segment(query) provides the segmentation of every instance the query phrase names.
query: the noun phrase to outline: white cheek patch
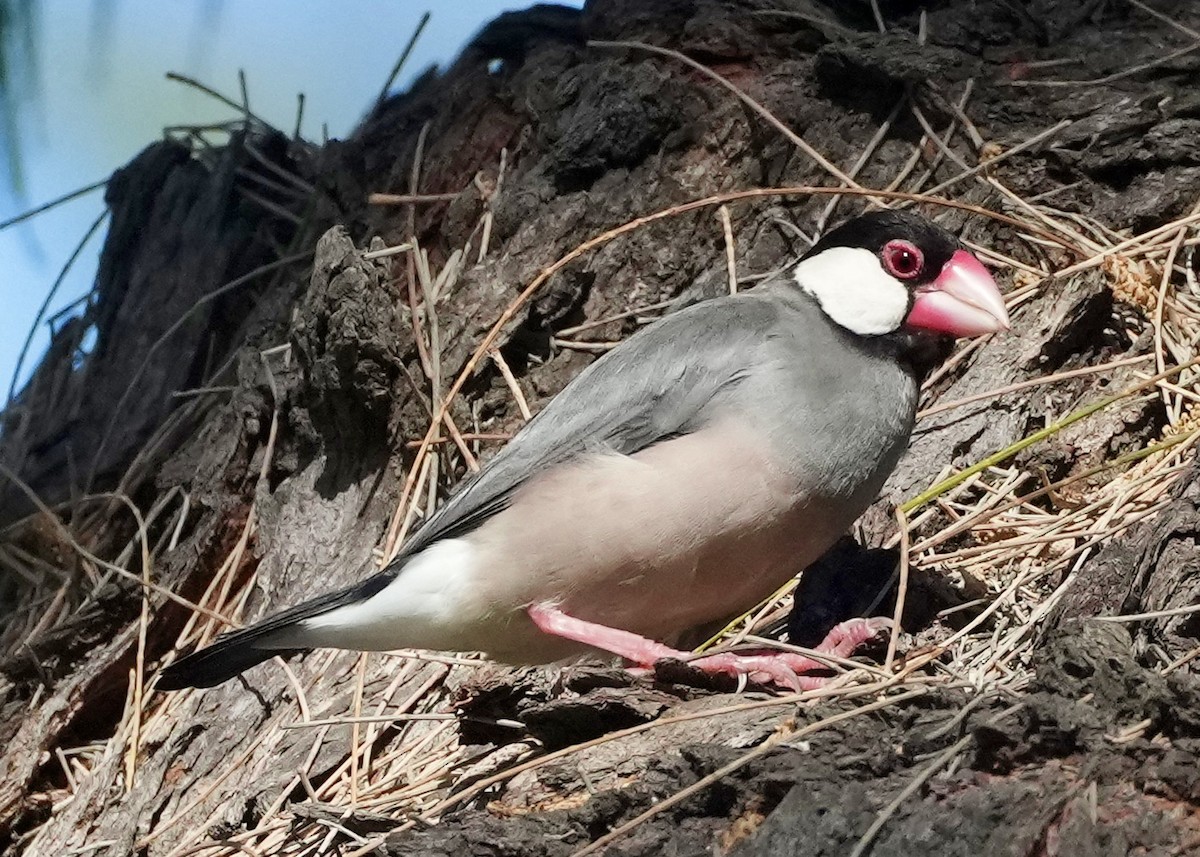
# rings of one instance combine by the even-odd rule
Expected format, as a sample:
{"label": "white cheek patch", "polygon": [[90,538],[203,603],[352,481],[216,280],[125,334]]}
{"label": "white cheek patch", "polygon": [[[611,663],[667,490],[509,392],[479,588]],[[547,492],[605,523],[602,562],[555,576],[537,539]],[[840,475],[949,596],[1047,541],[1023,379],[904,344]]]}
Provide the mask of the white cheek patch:
{"label": "white cheek patch", "polygon": [[909,309],[909,291],[903,284],[885,271],[875,254],[863,248],[833,247],[800,262],[793,271],[798,285],[815,299],[827,315],[839,325],[859,335],[879,335],[899,330]]}

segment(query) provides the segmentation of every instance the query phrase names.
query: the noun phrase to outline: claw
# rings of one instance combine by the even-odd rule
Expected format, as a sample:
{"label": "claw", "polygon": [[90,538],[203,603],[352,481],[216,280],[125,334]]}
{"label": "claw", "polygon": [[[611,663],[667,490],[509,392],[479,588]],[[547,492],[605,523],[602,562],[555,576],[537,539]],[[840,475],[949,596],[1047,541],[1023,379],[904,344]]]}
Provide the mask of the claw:
{"label": "claw", "polygon": [[837,625],[829,631],[824,640],[816,647],[814,651],[839,657],[848,657],[860,646],[881,636],[886,632],[890,632],[894,624],[891,619],[883,617],[875,617],[870,619],[862,618],[851,619]]}
{"label": "claw", "polygon": [[[751,654],[722,653],[695,658],[691,655],[629,632],[576,619],[549,605],[534,605],[528,608],[529,616],[543,632],[590,645],[623,657],[638,668],[653,667],[657,662],[667,659],[683,661],[704,672],[731,675],[738,679],[740,690],[746,679],[761,684],[775,684],[799,692],[819,688],[829,680],[826,676],[808,673],[829,671],[826,663],[792,652],[775,652]],[[859,646],[892,627],[891,621],[885,618],[853,619],[834,627],[814,651],[836,657],[846,658]]]}
{"label": "claw", "polygon": [[704,672],[731,675],[741,680],[747,679],[761,685],[772,684],[788,688],[796,693],[817,688],[827,681],[827,677],[804,674],[816,669],[825,669],[824,665],[804,656],[785,652],[777,652],[769,654],[745,655],[726,653],[707,656],[689,661],[689,665]]}

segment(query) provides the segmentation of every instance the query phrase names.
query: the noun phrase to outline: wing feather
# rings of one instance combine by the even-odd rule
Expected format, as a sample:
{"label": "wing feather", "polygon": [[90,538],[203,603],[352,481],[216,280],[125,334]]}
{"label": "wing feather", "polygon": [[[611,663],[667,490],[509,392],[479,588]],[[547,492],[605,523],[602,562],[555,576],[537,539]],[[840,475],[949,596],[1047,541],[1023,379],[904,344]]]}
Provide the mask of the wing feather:
{"label": "wing feather", "polygon": [[468,532],[505,508],[515,491],[538,473],[587,452],[608,451],[628,455],[671,437],[692,431],[705,423],[724,392],[736,384],[756,361],[755,352],[764,345],[764,333],[777,310],[752,294],[717,299],[698,304],[664,318],[594,362],[532,419],[486,467],[447,501],[407,542],[398,562],[439,540]]}

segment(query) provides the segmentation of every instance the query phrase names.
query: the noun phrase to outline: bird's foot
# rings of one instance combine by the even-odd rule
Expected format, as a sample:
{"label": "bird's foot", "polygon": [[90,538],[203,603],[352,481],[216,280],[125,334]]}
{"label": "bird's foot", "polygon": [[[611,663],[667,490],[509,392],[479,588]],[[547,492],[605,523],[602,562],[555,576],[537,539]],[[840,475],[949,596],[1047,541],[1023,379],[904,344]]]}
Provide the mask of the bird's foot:
{"label": "bird's foot", "polygon": [[[796,653],[776,651],[748,654],[724,653],[696,657],[691,653],[678,650],[633,633],[577,619],[553,607],[542,604],[529,606],[528,614],[542,632],[572,640],[619,656],[640,667],[653,668],[658,662],[666,660],[680,661],[703,672],[745,677],[758,683],[780,685],[798,691],[814,689],[828,681],[827,676],[807,675],[816,671],[828,671],[829,665],[824,661]],[[888,619],[853,619],[835,626],[815,649],[816,653],[841,658],[849,656],[858,647],[892,626]]]}
{"label": "bird's foot", "polygon": [[841,622],[830,630],[822,642],[815,647],[816,652],[843,658],[848,657],[864,644],[877,638],[894,626],[892,620],[882,617],[855,618]]}
{"label": "bird's foot", "polygon": [[[798,692],[819,688],[829,681],[829,676],[810,674],[829,671],[828,661],[792,652],[767,650],[750,654],[722,653],[687,660],[689,666],[710,673],[721,673],[745,678],[760,684],[776,684]],[[818,654],[841,658],[848,657],[860,646],[891,628],[891,621],[883,618],[868,619],[856,618],[836,625],[813,651]]]}

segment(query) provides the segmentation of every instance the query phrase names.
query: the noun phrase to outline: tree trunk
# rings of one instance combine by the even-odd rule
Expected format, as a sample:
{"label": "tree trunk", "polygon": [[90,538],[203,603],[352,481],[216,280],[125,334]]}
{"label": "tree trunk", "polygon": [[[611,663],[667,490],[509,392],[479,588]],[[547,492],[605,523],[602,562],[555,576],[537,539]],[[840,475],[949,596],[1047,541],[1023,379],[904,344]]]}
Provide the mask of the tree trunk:
{"label": "tree trunk", "polygon": [[[611,853],[642,854],[1182,854],[1200,850],[1200,686],[1195,682],[1196,613],[1105,623],[1095,617],[1189,608],[1200,585],[1192,373],[1200,325],[1191,224],[1151,232],[1193,211],[1200,196],[1200,109],[1193,91],[1200,12],[1184,1],[1133,4],[947,0],[926,12],[883,1],[881,34],[868,2],[603,2],[580,12],[543,6],[498,18],[449,69],[378,105],[351,138],[315,149],[251,118],[219,147],[196,132],[151,146],[109,182],[111,226],[87,315],[63,327],[30,383],[0,419],[0,738],[0,841],[6,854],[336,853],[569,855],[613,831]],[[840,184],[849,172],[859,186],[925,195],[922,208],[988,251],[1015,306],[1013,333],[966,346],[928,386],[923,408],[988,395],[923,417],[903,463],[859,527],[862,541],[883,545],[896,530],[893,507],[1004,450],[988,467],[907,510],[911,562],[896,677],[865,671],[809,700],[740,693],[667,668],[654,684],[609,668],[516,670],[435,655],[318,652],[203,692],[155,693],[159,665],[227,628],[367,575],[456,481],[538,409],[601,351],[665,311],[754,283],[805,250],[816,232],[867,204],[800,189]],[[851,549],[807,578],[790,632],[795,640],[878,598],[890,574],[853,573],[870,555]],[[758,628],[778,627],[791,600],[783,597]],[[1080,410],[1137,387],[1078,420]]]}

